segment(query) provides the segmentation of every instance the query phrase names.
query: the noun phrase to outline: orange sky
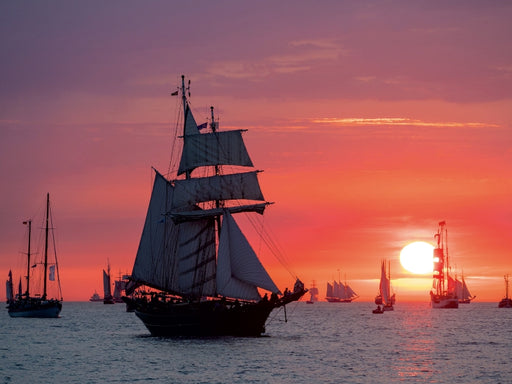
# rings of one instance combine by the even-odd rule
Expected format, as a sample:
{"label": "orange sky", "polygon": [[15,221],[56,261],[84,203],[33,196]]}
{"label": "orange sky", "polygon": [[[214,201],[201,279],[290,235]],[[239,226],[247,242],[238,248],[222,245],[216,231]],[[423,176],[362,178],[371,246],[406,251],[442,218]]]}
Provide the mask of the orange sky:
{"label": "orange sky", "polygon": [[[241,5],[232,1],[202,1],[191,3],[154,2],[151,6],[135,2],[50,4],[0,3],[0,47],[5,56],[0,65],[0,197],[0,272],[23,265],[20,253],[25,250],[23,221],[39,212],[47,192],[52,193],[64,300],[84,300],[101,287],[101,272],[109,258],[113,274],[131,271],[151,190],[151,165],[165,173],[169,165],[171,136],[176,122],[176,99],[170,97],[182,73],[192,80],[192,104],[197,121],[205,121],[212,104],[223,128],[249,128],[244,137],[256,168],[265,170],[260,179],[265,197],[276,203],[266,211],[265,220],[289,261],[289,267],[309,286],[314,279],[323,298],[327,281],[344,275],[363,300],[372,300],[377,290],[381,258],[390,259],[393,282],[399,300],[428,300],[429,275],[416,280],[398,264],[400,248],[416,239],[433,243],[438,221],[447,220],[450,254],[479,301],[498,301],[504,294],[503,275],[512,271],[512,53],[510,47],[512,4],[497,2],[431,3],[326,1],[319,4],[305,1],[262,2]],[[291,276],[263,249],[261,259],[282,289],[293,284]]]}

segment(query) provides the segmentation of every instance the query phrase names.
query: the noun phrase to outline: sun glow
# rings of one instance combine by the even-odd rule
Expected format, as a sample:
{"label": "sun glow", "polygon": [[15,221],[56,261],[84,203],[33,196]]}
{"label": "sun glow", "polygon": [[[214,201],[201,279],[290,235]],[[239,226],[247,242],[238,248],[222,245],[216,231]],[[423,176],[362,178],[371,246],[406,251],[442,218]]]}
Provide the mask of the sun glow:
{"label": "sun glow", "polygon": [[404,269],[415,274],[423,274],[432,273],[433,269],[433,251],[434,247],[430,244],[425,242],[413,242],[403,248],[400,253],[400,262]]}

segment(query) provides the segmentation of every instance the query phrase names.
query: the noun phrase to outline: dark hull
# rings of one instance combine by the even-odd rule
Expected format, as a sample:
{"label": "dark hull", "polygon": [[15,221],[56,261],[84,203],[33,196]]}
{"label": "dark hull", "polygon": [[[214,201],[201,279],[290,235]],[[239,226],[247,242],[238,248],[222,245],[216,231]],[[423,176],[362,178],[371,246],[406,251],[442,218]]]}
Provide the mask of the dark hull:
{"label": "dark hull", "polygon": [[57,318],[62,308],[62,302],[57,300],[26,299],[12,301],[8,306],[8,314],[12,317],[48,318]]}
{"label": "dark hull", "polygon": [[326,300],[331,303],[350,303],[355,299],[342,299],[333,297],[330,297],[326,298]]}
{"label": "dark hull", "polygon": [[499,308],[512,308],[512,299],[508,298],[503,298],[499,303]]}
{"label": "dark hull", "polygon": [[197,302],[154,302],[141,299],[125,299],[126,303],[135,307],[135,315],[139,317],[150,332],[152,336],[168,337],[179,336],[261,336],[265,331],[265,323],[273,309],[299,299],[306,292],[299,292],[281,298],[273,302],[267,300],[263,300],[257,303],[243,303],[231,302],[227,303],[221,300],[212,300]]}

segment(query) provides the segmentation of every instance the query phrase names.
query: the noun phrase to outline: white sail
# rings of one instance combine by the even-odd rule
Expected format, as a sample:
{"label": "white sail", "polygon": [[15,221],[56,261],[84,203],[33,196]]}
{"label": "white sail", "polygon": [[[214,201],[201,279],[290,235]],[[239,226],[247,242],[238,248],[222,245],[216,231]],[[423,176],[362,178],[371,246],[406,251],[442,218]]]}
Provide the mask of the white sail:
{"label": "white sail", "polygon": [[383,303],[386,305],[391,305],[390,292],[390,285],[388,277],[386,271],[386,266],[385,261],[381,261],[381,273],[380,286],[379,288]]}
{"label": "white sail", "polygon": [[200,166],[227,165],[235,165],[252,167],[253,165],[242,138],[242,130],[235,130],[231,131],[224,131],[201,134],[185,135],[183,150],[178,172],[178,175],[191,171]]}
{"label": "white sail", "polygon": [[257,289],[259,287],[278,294],[279,290],[270,277],[262,265],[254,251],[229,212],[225,211],[223,218],[223,223],[219,242],[217,276],[217,290],[219,294],[230,297],[248,300],[258,300],[260,296]]}
{"label": "white sail", "polygon": [[231,174],[180,180],[174,181],[174,188],[173,209],[180,209],[180,207],[193,205],[202,202],[221,200],[243,199],[264,201],[257,177],[257,171],[250,172]]}
{"label": "white sail", "polygon": [[[165,290],[178,292],[179,288],[174,271],[176,270],[175,259],[166,256],[175,253],[178,240],[178,229],[172,221],[165,216],[166,212],[170,209],[173,193],[173,187],[162,175],[156,172],[150,201],[143,230],[138,249],[132,273],[132,280],[140,284],[146,284],[152,287]],[[127,291],[128,295],[134,288],[131,284]]]}
{"label": "white sail", "polygon": [[[155,288],[167,291],[198,296],[215,294],[215,239],[214,222],[210,219],[184,223],[177,225],[166,215],[171,206],[174,190],[173,186],[160,174],[156,172],[153,189],[144,227],[132,273],[132,279],[139,284],[145,284]],[[133,287],[127,289],[128,293],[132,291]]]}
{"label": "white sail", "polygon": [[464,278],[462,276],[462,293],[461,298],[464,299],[473,299],[473,297],[470,292],[467,286]]}
{"label": "white sail", "polygon": [[213,219],[190,222],[185,222],[179,226],[178,247],[176,256],[177,260],[178,291],[183,294],[198,296],[213,296],[216,292],[215,278],[216,272],[215,247],[215,225]]}
{"label": "white sail", "polygon": [[358,295],[353,290],[348,284],[345,285],[344,296],[345,296],[344,299],[352,299]]}
{"label": "white sail", "polygon": [[187,106],[185,116],[185,125],[184,132],[185,130],[185,135],[191,135],[198,134],[199,130],[196,122],[190,109],[187,104]]}
{"label": "white sail", "polygon": [[455,282],[455,292],[459,300],[469,300],[473,299],[473,297],[470,292],[467,286],[463,277],[462,276],[462,281],[459,281],[456,277]]}

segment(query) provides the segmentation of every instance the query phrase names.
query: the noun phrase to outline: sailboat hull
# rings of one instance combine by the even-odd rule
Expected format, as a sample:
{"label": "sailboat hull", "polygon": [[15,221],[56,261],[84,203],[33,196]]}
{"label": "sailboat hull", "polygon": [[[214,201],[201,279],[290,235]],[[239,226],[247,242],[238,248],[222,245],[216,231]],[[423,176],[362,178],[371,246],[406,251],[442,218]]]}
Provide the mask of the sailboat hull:
{"label": "sailboat hull", "polygon": [[8,312],[11,317],[44,318],[55,318],[59,317],[60,312],[62,308],[62,302],[57,300],[39,300],[18,300],[9,304],[8,308]]}
{"label": "sailboat hull", "polygon": [[451,308],[455,309],[458,308],[459,304],[458,298],[448,295],[431,295],[431,307],[434,308],[439,308],[443,309],[445,308],[449,309]]}
{"label": "sailboat hull", "polygon": [[135,313],[150,332],[152,336],[166,337],[181,336],[261,336],[265,331],[265,324],[273,309],[298,300],[305,294],[305,290],[281,297],[275,301],[263,300],[259,302],[241,304],[236,301],[211,300],[196,302],[177,302],[147,301],[143,299],[129,299],[124,296],[124,301],[135,307]]}
{"label": "sailboat hull", "polygon": [[326,300],[331,303],[350,303],[355,299],[344,299],[333,297],[327,297]]}
{"label": "sailboat hull", "polygon": [[512,299],[508,298],[503,298],[499,303],[498,307],[501,308],[512,308]]}
{"label": "sailboat hull", "polygon": [[154,310],[149,309],[145,310],[136,309],[135,313],[142,321],[153,336],[214,336],[223,335],[246,336],[259,336],[265,332],[265,323],[273,308],[269,305],[249,304],[238,307],[226,308],[211,302],[177,304]]}

